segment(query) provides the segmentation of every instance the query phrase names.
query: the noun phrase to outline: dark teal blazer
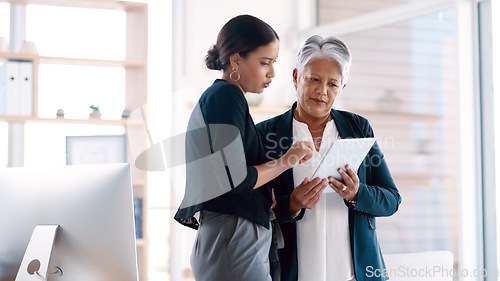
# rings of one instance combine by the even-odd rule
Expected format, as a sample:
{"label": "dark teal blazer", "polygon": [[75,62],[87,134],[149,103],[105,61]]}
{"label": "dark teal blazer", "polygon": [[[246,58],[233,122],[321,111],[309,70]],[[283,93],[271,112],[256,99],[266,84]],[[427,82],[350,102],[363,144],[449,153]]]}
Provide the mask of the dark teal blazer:
{"label": "dark teal blazer", "polygon": [[[357,281],[372,280],[387,280],[380,273],[385,267],[382,255],[376,235],[376,217],[393,215],[398,209],[401,199],[400,195],[390,173],[381,150],[376,142],[359,168],[358,173],[360,184],[355,208],[345,200],[346,205],[349,209],[349,224],[351,248],[353,257],[355,274]],[[277,203],[274,209],[281,226],[285,241],[285,247],[279,251],[282,281],[296,281],[298,271],[296,229],[295,222],[304,216],[305,208],[295,219],[291,217],[289,210],[290,196],[294,188],[292,169],[290,169],[272,181]],[[285,153],[292,144],[292,126],[293,110],[297,107],[296,102],[291,109],[283,114],[262,122],[256,125],[265,148],[267,160],[277,159]],[[330,113],[335,123],[341,138],[357,138],[374,137],[373,131],[367,119],[355,114],[332,109]]]}

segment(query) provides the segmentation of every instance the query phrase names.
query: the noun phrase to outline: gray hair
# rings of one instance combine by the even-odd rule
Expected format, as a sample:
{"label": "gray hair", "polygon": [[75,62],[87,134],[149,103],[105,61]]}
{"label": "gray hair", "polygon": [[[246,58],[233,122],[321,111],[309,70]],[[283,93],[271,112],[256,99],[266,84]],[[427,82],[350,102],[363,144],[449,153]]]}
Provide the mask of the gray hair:
{"label": "gray hair", "polygon": [[340,66],[342,74],[342,83],[346,84],[349,74],[351,62],[351,54],[346,44],[338,38],[332,36],[324,38],[318,35],[314,35],[309,37],[299,51],[297,58],[296,67],[299,73],[303,70],[308,63],[317,58],[331,59],[337,62]]}

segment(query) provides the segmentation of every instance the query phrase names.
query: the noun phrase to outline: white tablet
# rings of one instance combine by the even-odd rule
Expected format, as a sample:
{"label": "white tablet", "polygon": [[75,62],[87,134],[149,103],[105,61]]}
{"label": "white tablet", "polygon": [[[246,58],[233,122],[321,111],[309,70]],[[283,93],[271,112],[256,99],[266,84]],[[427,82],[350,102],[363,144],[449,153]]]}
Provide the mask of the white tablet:
{"label": "white tablet", "polygon": [[[356,138],[352,139],[339,139],[334,142],[321,162],[311,179],[318,177],[322,178],[327,178],[330,176],[342,181],[341,175],[337,171],[339,167],[345,170],[345,167],[348,163],[355,172],[358,169],[363,160],[367,155],[369,151],[375,142],[375,138]],[[324,192],[333,192],[333,189],[327,187]]]}

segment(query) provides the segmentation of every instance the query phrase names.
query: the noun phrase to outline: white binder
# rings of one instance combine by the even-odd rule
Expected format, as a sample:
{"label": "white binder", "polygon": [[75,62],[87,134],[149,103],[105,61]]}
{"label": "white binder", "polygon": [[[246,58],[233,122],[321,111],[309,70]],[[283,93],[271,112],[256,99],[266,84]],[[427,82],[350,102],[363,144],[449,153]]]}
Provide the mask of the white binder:
{"label": "white binder", "polygon": [[32,115],[33,109],[33,63],[29,61],[5,61],[0,64],[0,115],[21,115],[28,116]]}
{"label": "white binder", "polygon": [[6,113],[6,62],[4,61],[0,61],[0,115],[5,115]]}
{"label": "white binder", "polygon": [[18,115],[19,111],[19,82],[18,84],[19,76],[19,63],[12,61],[8,61],[4,64],[5,68],[5,115]]}
{"label": "white binder", "polygon": [[32,79],[33,75],[33,66],[32,62],[28,61],[19,62],[19,96],[18,94],[19,102],[19,110],[18,114],[21,115],[28,116],[32,115],[33,108],[32,102],[33,84]]}

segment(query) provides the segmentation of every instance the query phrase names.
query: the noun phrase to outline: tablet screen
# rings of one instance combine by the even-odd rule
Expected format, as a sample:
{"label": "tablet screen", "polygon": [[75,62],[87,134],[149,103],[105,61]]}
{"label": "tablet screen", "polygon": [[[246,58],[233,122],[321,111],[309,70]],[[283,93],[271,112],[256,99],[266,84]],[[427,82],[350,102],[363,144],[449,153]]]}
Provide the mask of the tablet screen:
{"label": "tablet screen", "polygon": [[[363,160],[367,155],[369,151],[375,142],[375,138],[356,138],[352,139],[339,139],[334,142],[321,162],[311,179],[318,177],[323,178],[327,178],[331,176],[339,180],[343,179],[337,171],[339,167],[345,170],[345,167],[348,163],[355,172],[358,169]],[[332,188],[326,188],[324,192],[333,192]]]}

